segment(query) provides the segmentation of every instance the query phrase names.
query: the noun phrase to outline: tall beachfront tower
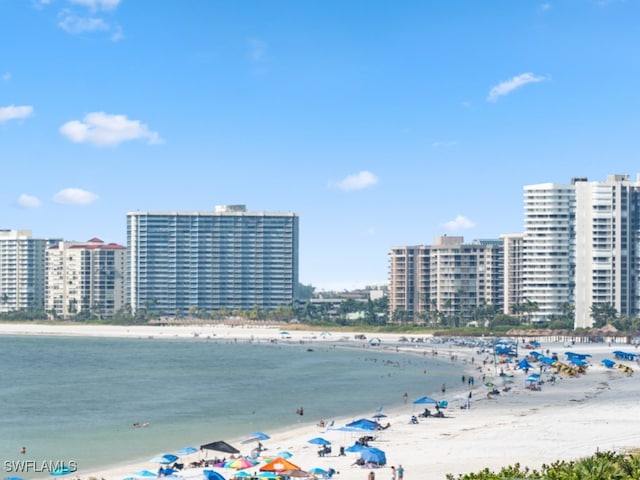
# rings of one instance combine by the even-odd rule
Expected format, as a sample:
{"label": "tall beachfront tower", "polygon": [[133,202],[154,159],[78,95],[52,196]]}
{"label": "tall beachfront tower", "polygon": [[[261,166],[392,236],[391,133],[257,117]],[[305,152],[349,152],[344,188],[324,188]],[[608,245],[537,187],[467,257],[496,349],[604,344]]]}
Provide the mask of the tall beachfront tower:
{"label": "tall beachfront tower", "polygon": [[29,308],[40,310],[44,310],[45,288],[45,252],[48,246],[57,243],[58,240],[32,238],[32,232],[28,230],[0,230],[0,312],[5,313]]}
{"label": "tall beachfront tower", "polygon": [[562,314],[568,304],[573,304],[574,274],[574,228],[575,202],[573,181],[571,185],[548,183],[524,186],[524,218],[525,228],[522,249],[522,303],[530,302],[537,305],[537,311],[530,312],[529,321],[547,320],[550,315]]}
{"label": "tall beachfront tower", "polygon": [[523,282],[522,273],[522,257],[524,234],[520,233],[514,234],[504,234],[499,236],[503,242],[504,287],[503,292],[504,296],[503,307],[503,313],[506,315],[512,315],[517,313],[517,305],[521,303],[523,297],[522,292],[522,286]]}
{"label": "tall beachfront tower", "polygon": [[46,250],[46,310],[62,318],[71,318],[82,313],[108,319],[125,306],[126,247],[113,243],[106,244],[97,237],[85,242],[61,241]]}
{"label": "tall beachfront tower", "polygon": [[134,311],[144,308],[154,313],[170,316],[186,315],[194,308],[204,311],[270,309],[292,305],[298,280],[298,214],[291,213],[248,212],[244,205],[216,206],[215,211],[193,212],[132,212],[127,214],[127,228],[129,285],[128,289],[129,301]]}
{"label": "tall beachfront tower", "polygon": [[591,307],[595,304],[609,304],[614,307],[619,315],[634,317],[640,312],[639,300],[640,220],[640,178],[630,182],[629,175],[609,175],[605,181],[581,182],[575,184],[576,208],[575,223],[576,245],[575,296],[575,327],[592,327]]}

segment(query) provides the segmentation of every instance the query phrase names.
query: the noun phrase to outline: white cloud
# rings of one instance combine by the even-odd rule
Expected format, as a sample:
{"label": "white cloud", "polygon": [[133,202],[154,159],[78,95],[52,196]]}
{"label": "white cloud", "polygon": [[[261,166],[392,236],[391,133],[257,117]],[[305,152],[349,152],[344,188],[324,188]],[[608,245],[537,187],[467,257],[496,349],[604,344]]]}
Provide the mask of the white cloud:
{"label": "white cloud", "polygon": [[7,72],[1,76],[2,81],[6,83],[8,83],[11,79],[11,74]]}
{"label": "white cloud", "polygon": [[73,15],[68,12],[63,12],[62,19],[58,24],[59,27],[68,33],[73,34],[78,34],[86,32],[105,31],[110,30],[110,26],[101,18],[91,17],[84,18]]}
{"label": "white cloud", "polygon": [[71,3],[77,5],[85,6],[93,10],[113,10],[117,8],[121,0],[67,0]]}
{"label": "white cloud", "polygon": [[17,203],[20,207],[29,208],[37,208],[41,206],[42,202],[36,197],[31,195],[25,194],[21,194],[18,199]]}
{"label": "white cloud", "polygon": [[486,100],[490,102],[495,102],[502,96],[508,95],[513,91],[522,87],[530,83],[537,83],[546,80],[546,78],[541,76],[537,76],[532,73],[523,73],[492,87]]}
{"label": "white cloud", "polygon": [[449,231],[454,232],[459,230],[468,229],[475,227],[475,223],[470,220],[464,216],[458,214],[455,219],[447,222],[443,224],[444,228]]}
{"label": "white cloud", "polygon": [[32,106],[17,106],[11,105],[6,107],[0,107],[0,124],[7,121],[15,119],[23,119],[28,117],[32,114],[34,110]]}
{"label": "white cloud", "polygon": [[112,115],[101,112],[94,112],[88,114],[84,117],[83,121],[75,120],[67,122],[59,128],[60,132],[70,140],[76,143],[89,143],[101,146],[115,146],[125,141],[141,139],[147,139],[147,143],[152,144],[163,143],[157,132],[153,132],[144,124],[136,120],[130,120],[124,115]]}
{"label": "white cloud", "polygon": [[358,190],[370,187],[377,184],[379,180],[373,173],[366,171],[362,171],[358,173],[350,175],[338,182],[337,187],[345,191]]}
{"label": "white cloud", "polygon": [[53,199],[56,203],[72,205],[87,205],[93,203],[98,197],[96,194],[79,188],[67,188],[60,191],[54,195]]}

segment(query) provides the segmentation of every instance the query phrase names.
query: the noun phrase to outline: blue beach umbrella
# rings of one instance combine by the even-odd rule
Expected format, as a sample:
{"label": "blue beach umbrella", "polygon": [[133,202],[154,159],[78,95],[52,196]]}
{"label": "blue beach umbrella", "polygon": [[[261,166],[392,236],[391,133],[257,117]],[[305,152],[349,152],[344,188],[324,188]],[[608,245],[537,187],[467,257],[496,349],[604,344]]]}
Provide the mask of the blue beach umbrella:
{"label": "blue beach umbrella", "polygon": [[147,470],[143,470],[135,472],[134,473],[133,475],[137,477],[157,477],[157,473]]}
{"label": "blue beach umbrella", "polygon": [[149,462],[164,464],[169,464],[175,462],[179,457],[175,455],[171,454],[164,454],[164,455],[157,457],[152,458]]}
{"label": "blue beach umbrella", "polygon": [[291,452],[287,451],[279,451],[281,452],[277,452],[276,456],[279,457],[286,459],[288,459],[292,457],[293,455]]}
{"label": "blue beach umbrella", "polygon": [[367,462],[372,462],[376,463],[380,465],[386,465],[386,457],[385,452],[381,450],[374,447],[364,448],[360,453],[361,458]]}
{"label": "blue beach umbrella", "polygon": [[316,437],[309,440],[308,439],[308,443],[318,445],[330,445],[331,443],[330,441],[325,439],[321,437]]}
{"label": "blue beach umbrella", "polygon": [[67,466],[60,466],[50,472],[50,475],[55,476],[61,476],[70,474],[75,472],[76,471]]}
{"label": "blue beach umbrella", "polygon": [[253,474],[250,473],[245,471],[241,471],[235,474],[234,475],[235,478],[246,478],[253,477]]}
{"label": "blue beach umbrella", "polygon": [[414,404],[437,404],[437,401],[431,397],[423,396],[413,401]]}
{"label": "blue beach umbrella", "polygon": [[219,473],[215,471],[206,469],[208,470],[203,470],[204,477],[208,480],[225,480],[225,478]]}
{"label": "blue beach umbrella", "polygon": [[318,467],[315,467],[308,470],[309,473],[319,475],[324,475],[328,473],[328,471],[322,468]]}
{"label": "blue beach umbrella", "polygon": [[358,443],[356,443],[346,448],[345,451],[351,453],[360,452],[366,449],[368,447],[365,447],[362,445]]}
{"label": "blue beach umbrella", "polygon": [[253,432],[243,439],[241,443],[248,443],[254,441],[260,441],[270,439],[270,436],[265,433],[261,432]]}

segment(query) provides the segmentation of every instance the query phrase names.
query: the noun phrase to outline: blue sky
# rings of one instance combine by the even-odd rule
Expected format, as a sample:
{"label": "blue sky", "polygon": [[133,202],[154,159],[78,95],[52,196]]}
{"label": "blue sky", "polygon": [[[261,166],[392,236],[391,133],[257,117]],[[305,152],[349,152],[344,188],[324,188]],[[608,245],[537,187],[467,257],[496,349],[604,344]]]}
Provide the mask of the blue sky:
{"label": "blue sky", "polygon": [[117,0],[0,0],[0,228],[32,230],[34,237],[85,241],[95,236],[125,245],[127,211],[201,211],[222,204],[246,204],[249,210],[295,212],[300,215],[300,281],[321,290],[351,288],[388,281],[388,253],[393,246],[431,244],[437,235],[463,235],[467,241],[523,231],[522,186],[545,182],[567,183],[576,175],[599,181],[613,173],[637,174],[639,154],[640,2],[617,0],[516,1],[340,0],[221,1]]}

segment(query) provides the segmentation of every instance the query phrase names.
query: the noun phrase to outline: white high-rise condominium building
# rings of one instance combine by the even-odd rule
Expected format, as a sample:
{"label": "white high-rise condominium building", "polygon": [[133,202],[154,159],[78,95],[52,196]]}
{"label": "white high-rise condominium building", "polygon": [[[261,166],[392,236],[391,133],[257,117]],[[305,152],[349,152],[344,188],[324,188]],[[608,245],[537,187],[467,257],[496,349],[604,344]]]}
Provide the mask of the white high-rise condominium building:
{"label": "white high-rise condominium building", "polygon": [[576,209],[575,222],[576,251],[575,272],[575,327],[589,327],[593,325],[592,308],[593,304],[610,304],[620,315],[634,317],[640,310],[638,303],[640,294],[638,277],[639,273],[640,218],[640,181],[630,181],[629,175],[609,175],[605,181],[581,182],[575,184]]}
{"label": "white high-rise condominium building", "polygon": [[574,186],[551,183],[524,186],[524,213],[525,229],[522,247],[522,303],[528,302],[537,305],[537,310],[528,313],[530,321],[546,320],[552,315],[559,315],[565,310],[568,304],[573,304],[574,262],[574,234],[573,229],[575,203]]}
{"label": "white high-rise condominium building", "polygon": [[0,312],[4,313],[18,310],[29,309],[43,310],[45,294],[45,251],[48,246],[57,242],[59,240],[39,239],[33,238],[30,230],[0,230]]}
{"label": "white high-rise condominium building", "polygon": [[87,242],[61,242],[47,249],[46,260],[46,310],[62,318],[70,318],[82,313],[103,318],[110,318],[119,310],[124,307],[125,299],[126,247],[112,243],[106,244],[95,237]]}
{"label": "white high-rise condominium building", "polygon": [[130,303],[134,311],[144,308],[153,313],[171,316],[186,315],[194,309],[202,311],[269,309],[291,306],[298,281],[298,215],[293,213],[247,212],[245,205],[217,206],[215,211],[193,212],[135,212],[127,214],[127,235],[129,251],[128,267],[130,284],[128,290]]}
{"label": "white high-rise condominium building", "polygon": [[517,234],[504,234],[499,237],[503,240],[504,270],[504,303],[503,313],[506,315],[511,315],[516,314],[517,306],[522,300],[522,286],[523,282],[522,275],[522,255],[524,234],[519,233]]}

